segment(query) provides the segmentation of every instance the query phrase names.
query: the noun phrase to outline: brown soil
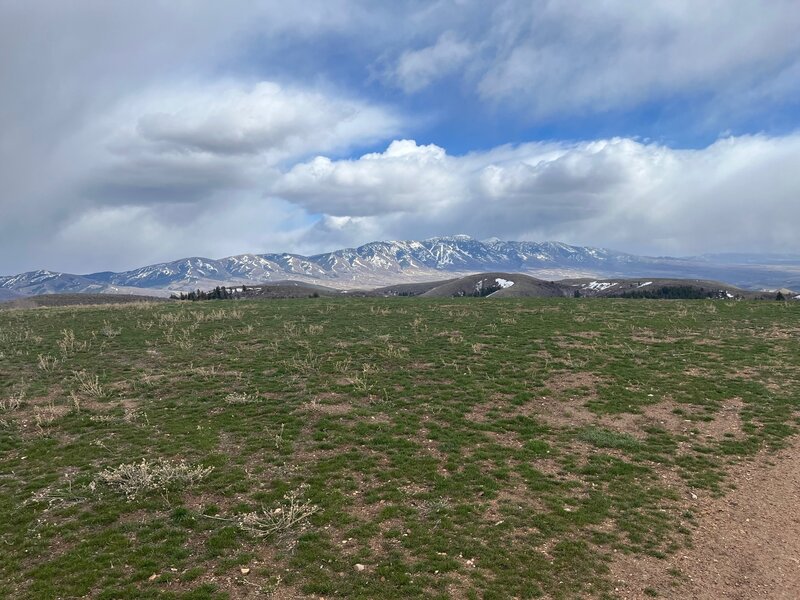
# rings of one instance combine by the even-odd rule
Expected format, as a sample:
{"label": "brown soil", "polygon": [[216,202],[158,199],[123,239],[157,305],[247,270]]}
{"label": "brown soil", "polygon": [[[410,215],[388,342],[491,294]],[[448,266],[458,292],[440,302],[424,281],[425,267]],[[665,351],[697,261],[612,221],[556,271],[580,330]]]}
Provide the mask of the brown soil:
{"label": "brown soil", "polygon": [[796,599],[800,588],[800,515],[795,508],[800,490],[800,441],[792,446],[773,456],[762,455],[756,460],[735,467],[729,481],[737,487],[720,499],[703,495],[693,500],[698,523],[693,535],[693,547],[680,551],[664,560],[621,555],[611,566],[617,596],[622,599],[647,599],[655,592],[659,598],[730,599],[742,600],[761,599]]}
{"label": "brown soil", "polygon": [[564,371],[552,375],[545,383],[546,387],[556,393],[561,393],[568,390],[581,389],[585,389],[594,394],[597,387],[602,381],[599,377],[590,372],[582,371]]}
{"label": "brown soil", "polygon": [[308,412],[326,415],[339,416],[349,414],[353,407],[347,402],[342,402],[344,396],[335,392],[327,392],[318,395],[310,402],[304,403],[300,408]]}
{"label": "brown soil", "polygon": [[643,429],[649,426],[661,427],[673,433],[683,435],[696,435],[701,439],[719,440],[732,435],[735,440],[743,435],[740,413],[745,406],[741,398],[735,397],[724,401],[716,412],[709,415],[711,420],[690,419],[685,416],[672,412],[678,405],[669,399],[658,403],[644,406],[641,413],[637,415],[626,413],[614,416],[615,424],[613,428],[626,432],[637,437],[642,437]]}
{"label": "brown soil", "polygon": [[465,418],[473,422],[482,423],[488,422],[488,413],[494,410],[502,409],[506,409],[508,404],[514,397],[512,394],[498,393],[491,394],[487,401],[475,405],[470,412],[465,415]]}

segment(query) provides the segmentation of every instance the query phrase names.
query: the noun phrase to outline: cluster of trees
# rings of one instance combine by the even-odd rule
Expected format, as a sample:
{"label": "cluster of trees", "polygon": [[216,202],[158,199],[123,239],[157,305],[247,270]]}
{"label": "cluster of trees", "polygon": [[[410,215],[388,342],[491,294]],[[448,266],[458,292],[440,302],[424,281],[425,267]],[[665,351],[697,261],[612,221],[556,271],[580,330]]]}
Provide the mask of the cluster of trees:
{"label": "cluster of trees", "polygon": [[197,290],[186,293],[181,292],[177,294],[173,293],[170,298],[176,300],[200,301],[211,300],[225,300],[245,298],[300,298],[304,297],[313,298],[319,298],[320,294],[315,291],[309,294],[302,293],[303,288],[298,288],[287,286],[276,286],[275,288],[254,286],[248,287],[244,285],[240,288],[228,288],[224,286],[218,286],[208,291]]}
{"label": "cluster of trees", "polygon": [[463,290],[456,293],[456,297],[485,297],[504,288],[498,284],[490,284],[488,285],[482,285],[481,287],[469,292]]}
{"label": "cluster of trees", "polygon": [[486,297],[504,288],[498,284],[491,284],[489,285],[483,285],[480,289],[473,292],[472,296],[477,297]]}
{"label": "cluster of trees", "polygon": [[702,287],[698,287],[687,285],[679,286],[666,286],[655,288],[649,288],[645,290],[635,290],[622,293],[619,297],[626,298],[663,299],[726,299],[727,295],[724,291],[716,290],[708,290]]}
{"label": "cluster of trees", "polygon": [[196,301],[203,300],[218,300],[237,299],[246,295],[247,291],[246,286],[242,286],[241,290],[234,288],[227,288],[224,286],[218,286],[211,290],[206,292],[199,289],[190,292],[186,294],[182,292],[177,295],[172,293],[171,299]]}

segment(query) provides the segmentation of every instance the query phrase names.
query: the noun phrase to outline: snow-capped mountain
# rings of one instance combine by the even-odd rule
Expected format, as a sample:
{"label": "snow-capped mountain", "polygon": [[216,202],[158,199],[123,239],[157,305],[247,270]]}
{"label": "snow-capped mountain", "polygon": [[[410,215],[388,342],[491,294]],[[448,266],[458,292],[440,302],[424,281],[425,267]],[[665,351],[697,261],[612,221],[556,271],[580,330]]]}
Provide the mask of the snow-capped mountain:
{"label": "snow-capped mountain", "polygon": [[33,295],[53,293],[98,293],[106,291],[106,285],[92,280],[88,277],[44,270],[39,270],[6,277],[0,277],[0,289],[13,292],[22,295]]}
{"label": "snow-capped mountain", "polygon": [[580,277],[637,277],[644,276],[712,278],[747,287],[796,287],[800,280],[800,264],[772,261],[769,267],[754,260],[731,262],[703,257],[685,259],[644,257],[598,248],[574,246],[556,242],[519,242],[494,239],[483,241],[462,235],[415,241],[377,241],[360,246],[312,256],[292,254],[246,254],[215,260],[197,256],[123,272],[106,272],[78,275],[46,271],[38,271],[0,278],[0,290],[25,295],[65,292],[93,292],[164,293],[225,285],[265,283],[291,279],[341,288],[366,288],[405,282],[440,280],[445,275],[494,271],[526,273],[547,280]]}
{"label": "snow-capped mountain", "polygon": [[295,254],[245,254],[217,260],[195,257],[153,265],[121,273],[97,273],[83,276],[91,281],[117,287],[188,289],[224,283],[251,283],[291,279],[344,287],[378,285],[422,279],[437,279],[444,273],[463,273],[498,269],[530,271],[554,270],[565,276],[595,271],[609,262],[627,256],[600,249],[576,247],[558,243],[504,242],[497,240],[482,242],[466,236],[453,236],[417,241],[372,242],[365,245],[307,257]]}

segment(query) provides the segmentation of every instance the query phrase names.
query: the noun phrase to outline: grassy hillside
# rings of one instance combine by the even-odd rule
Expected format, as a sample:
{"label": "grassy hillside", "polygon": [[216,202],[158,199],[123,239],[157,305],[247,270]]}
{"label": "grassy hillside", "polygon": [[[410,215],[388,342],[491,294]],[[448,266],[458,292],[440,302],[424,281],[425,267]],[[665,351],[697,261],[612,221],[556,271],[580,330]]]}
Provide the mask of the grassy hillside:
{"label": "grassy hillside", "polygon": [[615,597],[608,573],[611,558],[628,553],[663,556],[687,545],[694,530],[694,497],[726,492],[726,469],[760,451],[778,448],[797,430],[800,399],[800,304],[779,302],[639,301],[604,299],[539,299],[481,302],[474,299],[322,299],[144,304],[0,311],[0,548],[0,598],[404,598]]}
{"label": "grassy hillside", "polygon": [[398,284],[374,289],[370,291],[370,295],[383,296],[418,296],[443,285],[452,283],[457,281],[457,279],[442,280],[425,282]]}
{"label": "grassy hillside", "polygon": [[486,297],[491,296],[496,298],[523,297],[561,297],[565,295],[565,290],[557,283],[541,280],[527,275],[495,272],[497,273],[482,273],[468,276],[443,283],[425,292],[422,296],[434,298],[465,297]]}
{"label": "grassy hillside", "polygon": [[299,281],[282,281],[267,284],[247,286],[243,289],[239,285],[237,295],[248,299],[305,298],[323,296],[336,296],[341,294],[341,291],[333,288]]}
{"label": "grassy hillside", "polygon": [[105,294],[73,293],[71,294],[45,294],[21,298],[0,305],[0,310],[7,309],[45,307],[59,307],[81,305],[125,304],[149,302],[166,302],[167,298],[163,297],[147,296],[128,294]]}
{"label": "grassy hillside", "polygon": [[[759,300],[775,300],[776,292],[770,292],[746,290],[717,281],[692,279],[644,278],[632,279],[600,279],[594,280],[585,278],[563,280],[559,282],[567,291],[567,295],[574,295],[576,291],[582,297],[619,297],[633,299],[736,299]],[[788,290],[787,296],[791,296],[792,292]]]}

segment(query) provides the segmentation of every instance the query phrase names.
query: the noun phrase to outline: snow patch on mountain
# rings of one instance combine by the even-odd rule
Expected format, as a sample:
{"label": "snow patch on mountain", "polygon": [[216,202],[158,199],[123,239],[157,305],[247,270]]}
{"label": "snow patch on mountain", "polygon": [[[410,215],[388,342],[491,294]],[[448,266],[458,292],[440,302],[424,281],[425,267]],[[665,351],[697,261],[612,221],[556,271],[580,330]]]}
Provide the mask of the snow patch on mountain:
{"label": "snow patch on mountain", "polygon": [[[615,284],[599,278],[634,277],[707,277],[737,283],[737,279],[725,277],[725,272],[711,271],[686,259],[654,258],[640,257],[599,248],[574,246],[555,241],[537,242],[502,241],[496,238],[482,241],[463,235],[416,240],[372,242],[358,247],[309,256],[286,253],[272,254],[244,254],[216,260],[202,257],[193,257],[146,266],[126,272],[107,272],[79,275],[42,270],[0,277],[0,288],[25,295],[64,292],[99,292],[125,288],[157,291],[162,290],[187,291],[199,288],[206,289],[221,285],[248,285],[292,279],[340,288],[375,287],[392,284],[439,280],[447,277],[485,272],[524,273],[548,280],[568,278],[592,278],[585,288],[602,292]],[[761,269],[756,276],[766,281],[764,273],[777,278],[776,271]],[[778,286],[793,287],[788,280],[778,282]],[[753,277],[750,272],[734,271],[743,277]]]}
{"label": "snow patch on mountain", "polygon": [[583,285],[584,289],[589,289],[595,291],[603,291],[617,285],[617,282],[608,282],[592,281],[584,286]]}

